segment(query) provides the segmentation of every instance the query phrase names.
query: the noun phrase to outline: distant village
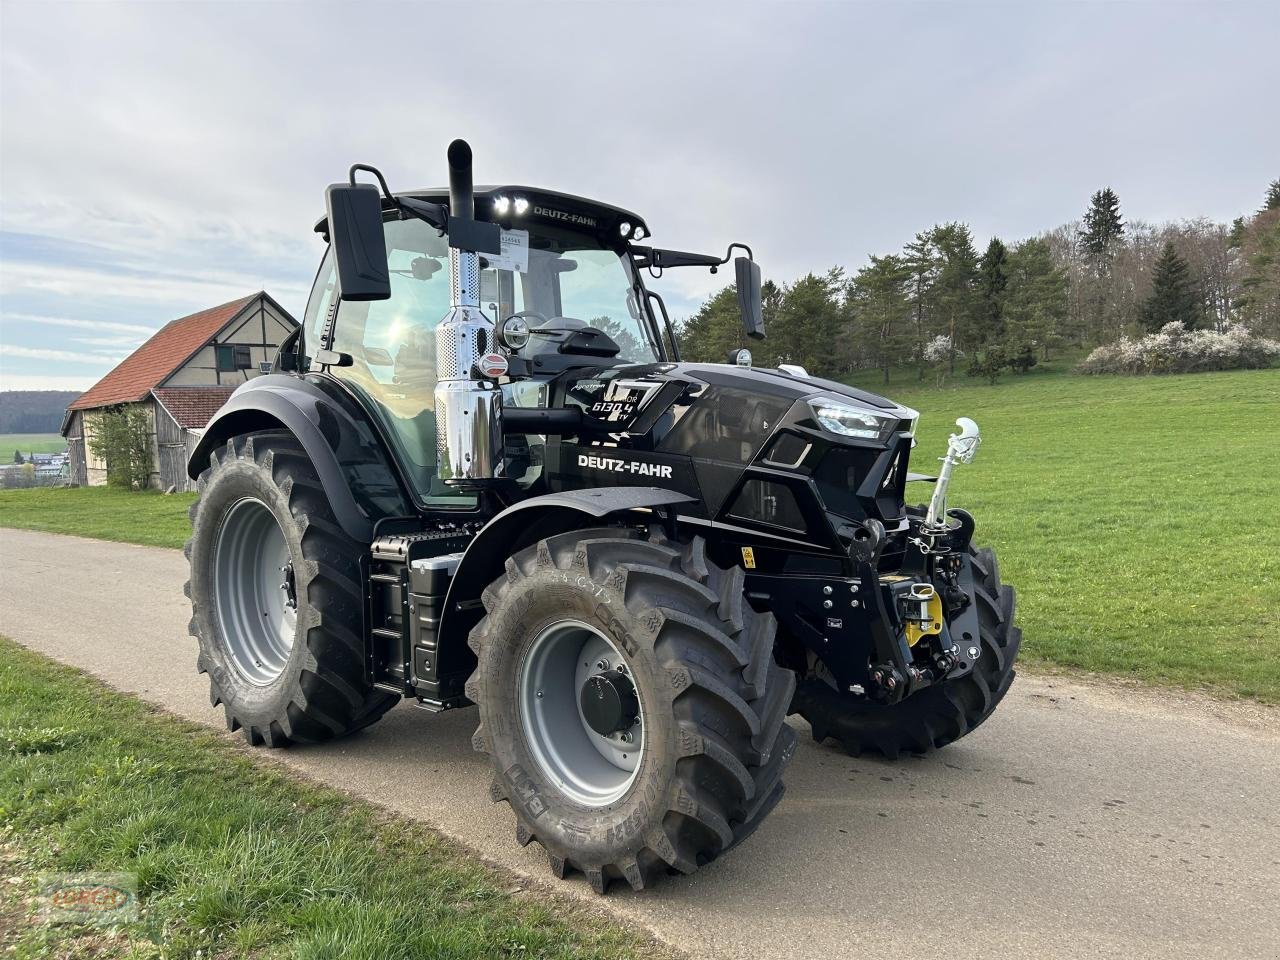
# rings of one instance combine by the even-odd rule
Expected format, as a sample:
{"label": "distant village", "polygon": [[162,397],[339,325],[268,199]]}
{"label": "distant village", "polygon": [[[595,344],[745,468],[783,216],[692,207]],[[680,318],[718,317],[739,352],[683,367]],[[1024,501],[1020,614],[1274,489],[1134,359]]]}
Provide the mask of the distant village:
{"label": "distant village", "polygon": [[12,462],[0,464],[0,488],[10,489],[43,486],[58,486],[63,484],[69,479],[69,458],[66,450],[55,453],[28,453],[19,449],[14,452]]}

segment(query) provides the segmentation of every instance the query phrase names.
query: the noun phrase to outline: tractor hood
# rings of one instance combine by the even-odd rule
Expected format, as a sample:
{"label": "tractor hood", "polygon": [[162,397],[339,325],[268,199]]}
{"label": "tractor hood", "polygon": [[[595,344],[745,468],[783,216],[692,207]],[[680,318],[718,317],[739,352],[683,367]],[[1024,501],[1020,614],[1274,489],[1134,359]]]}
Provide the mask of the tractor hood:
{"label": "tractor hood", "polygon": [[[913,429],[916,412],[879,395],[826,379],[796,375],[773,369],[732,365],[664,362],[571,370],[564,381],[566,404],[580,408],[599,428],[636,438],[649,437],[659,450],[672,444],[669,434],[681,435],[690,411],[710,412],[721,437],[726,423],[737,423],[734,435],[756,448],[784,421],[809,414],[808,405],[798,402],[823,397],[841,400],[902,424],[901,429]],[[713,423],[701,426],[711,436]],[[690,448],[698,435],[689,437]]]}
{"label": "tractor hood", "polygon": [[[793,476],[802,489],[816,483],[830,512],[854,518],[873,515],[896,519],[901,513],[901,481],[918,414],[881,396],[838,383],[769,369],[720,364],[656,363],[574,369],[560,379],[563,399],[554,404],[579,408],[590,427],[579,440],[560,444],[559,466],[549,471],[558,487],[657,484],[683,491],[705,506],[709,518],[731,503],[757,470],[776,481],[781,473]],[[886,486],[877,479],[873,489],[862,489],[868,477],[891,479]]]}
{"label": "tractor hood", "polygon": [[765,393],[798,399],[819,394],[843,396],[869,406],[888,411],[907,409],[886,398],[842,383],[809,376],[796,376],[777,369],[757,367],[744,367],[725,364],[665,364],[661,366],[673,366],[681,373],[706,382],[758,390]]}

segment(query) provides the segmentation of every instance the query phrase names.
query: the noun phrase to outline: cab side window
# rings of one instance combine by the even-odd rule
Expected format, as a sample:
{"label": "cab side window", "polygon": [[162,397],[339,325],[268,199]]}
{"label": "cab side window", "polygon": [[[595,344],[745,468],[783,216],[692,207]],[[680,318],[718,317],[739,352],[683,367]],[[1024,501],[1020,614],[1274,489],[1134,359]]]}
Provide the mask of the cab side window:
{"label": "cab side window", "polygon": [[[392,295],[387,301],[339,302],[330,348],[351,357],[350,365],[328,369],[332,375],[347,382],[362,397],[381,422],[422,501],[442,506],[463,506],[475,501],[470,495],[461,495],[438,480],[434,396],[436,381],[435,328],[451,308],[447,242],[429,224],[416,220],[386,222],[385,231]],[[327,314],[337,294],[332,257],[328,256],[308,305],[306,319],[309,354],[318,350]]]}

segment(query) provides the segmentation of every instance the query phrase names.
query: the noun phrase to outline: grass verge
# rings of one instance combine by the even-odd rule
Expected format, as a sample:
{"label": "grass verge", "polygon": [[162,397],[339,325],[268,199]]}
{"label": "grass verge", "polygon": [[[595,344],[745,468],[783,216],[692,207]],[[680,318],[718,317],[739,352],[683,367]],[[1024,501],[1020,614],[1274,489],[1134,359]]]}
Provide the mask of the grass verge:
{"label": "grass verge", "polygon": [[[598,915],[478,863],[465,851],[422,826],[335,791],[289,775],[214,732],[164,714],[0,637],[0,950],[18,958],[77,957],[268,958],[586,957],[615,958],[666,956],[666,950]],[[142,920],[117,930],[38,924],[28,915],[36,874],[55,872],[126,872],[138,876]]]}
{"label": "grass verge", "polygon": [[81,488],[38,488],[0,491],[0,527],[10,527],[156,546],[181,548],[190,534],[188,510],[196,495],[192,492],[167,495],[154,491],[133,492],[104,486]]}

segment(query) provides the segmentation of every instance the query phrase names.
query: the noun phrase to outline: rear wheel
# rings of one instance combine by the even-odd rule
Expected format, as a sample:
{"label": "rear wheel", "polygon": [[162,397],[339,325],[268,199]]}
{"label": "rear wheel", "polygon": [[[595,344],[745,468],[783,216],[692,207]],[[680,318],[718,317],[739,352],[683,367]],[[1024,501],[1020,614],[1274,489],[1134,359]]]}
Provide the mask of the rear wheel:
{"label": "rear wheel", "polygon": [[214,453],[209,467],[199,478],[200,497],[191,508],[193,534],[185,549],[190,563],[191,634],[199,640],[198,670],[209,675],[211,705],[224,707],[229,730],[243,730],[248,742],[281,746],[291,742],[318,742],[355,731],[375,721],[399,699],[365,683],[360,556],[369,548],[343,533],[302,446],[288,433],[265,432],[236,437]]}
{"label": "rear wheel", "polygon": [[474,747],[490,755],[494,770],[493,799],[509,801],[516,815],[518,842],[537,840],[546,850],[553,873],[562,878],[572,868],[583,871],[598,893],[619,878],[638,890],[671,868],[688,874],[748,836],[782,797],[782,771],[794,752],[795,734],[783,721],[794,687],[793,674],[772,661],[775,622],[771,614],[757,614],[744,602],[742,570],[722,570],[708,563],[702,539],[681,545],[616,528],[572,532],[545,540],[507,560],[506,573],[483,594],[486,616],[469,637],[479,662],[466,690],[481,712]]}
{"label": "rear wheel", "polygon": [[1014,663],[1021,641],[1021,630],[1014,625],[1015,596],[1013,587],[1000,582],[995,554],[988,548],[969,550],[980,630],[981,654],[972,673],[922,690],[893,705],[882,705],[841,692],[819,675],[809,677],[799,683],[791,709],[810,722],[815,740],[836,739],[850,755],[877,754],[893,759],[904,752],[921,754],[950,743],[975,730],[995,709],[1008,690],[1015,676]]}

